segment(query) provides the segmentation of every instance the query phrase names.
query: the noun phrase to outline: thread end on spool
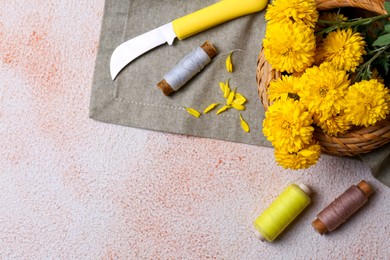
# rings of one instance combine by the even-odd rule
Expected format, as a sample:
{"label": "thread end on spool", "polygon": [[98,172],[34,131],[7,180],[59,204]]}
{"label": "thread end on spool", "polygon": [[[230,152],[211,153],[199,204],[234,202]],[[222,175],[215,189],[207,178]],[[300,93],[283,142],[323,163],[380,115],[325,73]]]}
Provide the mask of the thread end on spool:
{"label": "thread end on spool", "polygon": [[254,231],[255,236],[262,242],[265,242],[266,240],[262,234],[255,228]]}
{"label": "thread end on spool", "polygon": [[358,187],[365,195],[367,197],[371,196],[374,192],[374,190],[371,185],[366,182],[366,181],[363,180],[357,185]]}
{"label": "thread end on spool", "polygon": [[201,47],[211,59],[217,54],[217,50],[216,49],[210,42],[206,41]]}
{"label": "thread end on spool", "polygon": [[311,195],[312,193],[311,189],[306,185],[301,183],[300,184],[299,182],[298,187],[308,195]]}
{"label": "thread end on spool", "polygon": [[165,79],[164,79],[158,83],[157,86],[157,87],[161,89],[161,91],[165,94],[163,95],[169,96],[173,91],[174,93],[174,91],[171,86],[167,83]]}
{"label": "thread end on spool", "polygon": [[315,219],[312,223],[312,225],[318,233],[322,235],[328,231],[327,227],[326,226],[321,220],[317,218],[318,219]]}

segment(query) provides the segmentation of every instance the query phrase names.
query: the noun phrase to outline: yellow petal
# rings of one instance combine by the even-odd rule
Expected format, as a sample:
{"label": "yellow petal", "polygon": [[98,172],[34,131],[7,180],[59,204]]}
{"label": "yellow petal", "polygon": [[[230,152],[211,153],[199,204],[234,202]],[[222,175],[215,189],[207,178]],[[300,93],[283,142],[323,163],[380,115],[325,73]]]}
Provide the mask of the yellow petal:
{"label": "yellow petal", "polygon": [[247,100],[243,95],[239,93],[235,93],[234,101],[239,104],[243,105]]}
{"label": "yellow petal", "polygon": [[237,102],[235,101],[237,100],[233,100],[233,103],[232,101],[231,106],[235,109],[240,111],[244,111],[246,108],[244,105],[240,104]]}
{"label": "yellow petal", "polygon": [[206,109],[204,109],[203,113],[206,114],[207,113],[219,105],[221,103],[214,103],[210,104]]}
{"label": "yellow petal", "polygon": [[201,116],[201,113],[198,111],[192,108],[184,107],[187,112],[191,115],[198,118]]}
{"label": "yellow petal", "polygon": [[230,106],[226,105],[224,106],[220,109],[218,110],[216,114],[218,115],[219,114],[225,111],[230,108],[232,107]]}
{"label": "yellow petal", "polygon": [[250,128],[248,124],[243,118],[241,114],[240,115],[240,121],[241,127],[245,132],[249,132],[250,130]]}
{"label": "yellow petal", "polygon": [[229,95],[231,90],[229,84],[229,80],[228,78],[225,84],[224,83],[224,88],[223,92],[224,94],[224,98],[228,98]]}
{"label": "yellow petal", "polygon": [[232,73],[233,71],[232,56],[233,51],[232,53],[231,51],[226,60],[226,68],[229,73]]}
{"label": "yellow petal", "polygon": [[234,90],[230,92],[226,102],[227,105],[231,105],[232,102],[235,96],[235,90]]}
{"label": "yellow petal", "polygon": [[226,87],[224,82],[219,82],[219,85],[221,90],[224,95],[225,93],[225,89]]}

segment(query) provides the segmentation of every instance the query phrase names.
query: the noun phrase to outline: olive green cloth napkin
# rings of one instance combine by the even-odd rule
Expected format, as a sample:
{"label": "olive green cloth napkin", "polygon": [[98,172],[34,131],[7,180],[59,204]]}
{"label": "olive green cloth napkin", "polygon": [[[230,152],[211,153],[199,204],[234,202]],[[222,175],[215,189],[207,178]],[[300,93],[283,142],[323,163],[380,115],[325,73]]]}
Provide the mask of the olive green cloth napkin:
{"label": "olive green cloth napkin", "polygon": [[383,183],[390,187],[390,144],[387,144],[367,154],[360,155],[360,157],[365,164],[370,168],[374,176]]}
{"label": "olive green cloth napkin", "polygon": [[[236,19],[217,26],[181,41],[176,39],[172,46],[165,44],[151,50],[132,62],[112,81],[110,77],[109,63],[112,52],[118,45],[127,40],[165,24],[175,19],[217,2],[213,0],[193,1],[151,0],[106,0],[105,11],[102,25],[101,36],[94,77],[90,113],[91,118],[105,122],[140,128],[239,142],[264,146],[269,146],[262,133],[261,128],[264,112],[258,96],[255,73],[257,60],[265,30],[264,11]],[[167,97],[156,85],[180,60],[195,48],[201,45],[208,40],[218,51],[217,56],[198,74],[179,90]],[[218,82],[226,80],[230,77],[230,85],[247,98],[246,111],[240,111],[231,109],[219,115],[215,113],[225,102]],[[189,115],[183,107],[189,107],[202,111],[213,102],[222,103],[218,108],[198,118]],[[225,67],[225,60],[231,50],[235,50],[232,56],[234,72],[229,74]],[[250,134],[241,129],[239,116],[240,112],[251,128]]]}
{"label": "olive green cloth napkin", "polygon": [[[265,30],[264,11],[235,19],[181,41],[176,39],[172,47],[166,44],[149,51],[135,60],[120,73],[114,81],[111,80],[109,66],[111,54],[118,45],[127,40],[165,24],[175,19],[217,2],[213,0],[193,1],[151,0],[106,0],[98,52],[95,66],[90,107],[90,117],[103,122],[153,130],[211,138],[262,146],[270,146],[263,135],[261,127],[264,116],[264,111],[258,96],[255,73],[257,60]],[[195,48],[202,45],[206,40],[213,44],[219,53],[208,66],[179,90],[167,97],[155,85],[185,56]],[[219,115],[215,112],[226,102],[219,87],[219,81],[225,81],[230,77],[230,86],[247,97],[246,110],[242,111],[231,109]],[[188,114],[183,107],[190,107],[202,111],[213,102],[220,102],[221,106],[207,114],[203,114],[200,118],[195,118]],[[234,68],[234,73],[228,73],[225,68],[225,61],[229,53],[234,50],[232,57]],[[250,132],[246,133],[241,128],[239,116],[240,112],[251,128]]]}

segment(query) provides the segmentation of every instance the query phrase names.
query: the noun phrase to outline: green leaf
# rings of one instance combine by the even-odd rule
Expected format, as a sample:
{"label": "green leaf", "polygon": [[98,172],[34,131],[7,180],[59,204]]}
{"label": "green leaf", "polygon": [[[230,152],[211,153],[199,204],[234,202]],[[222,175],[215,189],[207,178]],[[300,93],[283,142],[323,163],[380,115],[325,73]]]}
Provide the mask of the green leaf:
{"label": "green leaf", "polygon": [[386,2],[385,1],[384,6],[388,14],[389,13],[390,15],[390,2]]}
{"label": "green leaf", "polygon": [[390,58],[386,55],[381,55],[372,63],[374,67],[379,69],[379,73],[383,76],[388,74],[390,66],[389,59]]}
{"label": "green leaf", "polygon": [[371,79],[372,75],[371,69],[370,71],[368,68],[364,71],[363,72],[361,76],[361,80],[367,80]]}
{"label": "green leaf", "polygon": [[384,75],[387,75],[389,71],[390,65],[389,61],[389,57],[388,55],[385,55],[381,56],[381,58],[375,61],[377,67],[378,65],[382,67],[384,71]]}
{"label": "green leaf", "polygon": [[384,31],[386,32],[390,32],[390,24],[386,24],[384,27]]}
{"label": "green leaf", "polygon": [[384,46],[390,44],[390,33],[382,35],[377,38],[372,45],[375,46]]}
{"label": "green leaf", "polygon": [[382,64],[385,71],[386,76],[387,75],[389,71],[389,65],[390,65],[388,61],[386,61]]}

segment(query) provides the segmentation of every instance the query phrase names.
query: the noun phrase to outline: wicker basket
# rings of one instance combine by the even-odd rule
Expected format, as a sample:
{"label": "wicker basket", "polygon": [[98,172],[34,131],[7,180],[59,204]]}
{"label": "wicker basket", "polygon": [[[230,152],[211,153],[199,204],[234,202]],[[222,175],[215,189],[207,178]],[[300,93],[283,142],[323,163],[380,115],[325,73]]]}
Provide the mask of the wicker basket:
{"label": "wicker basket", "polygon": [[[389,142],[390,142],[390,116],[386,120],[382,120],[373,126],[362,128],[355,128],[346,134],[335,137],[324,134],[320,129],[315,129],[314,136],[321,146],[322,153],[338,156],[354,156],[360,154],[367,153]],[[281,72],[274,70],[264,57],[264,50],[262,49],[258,58],[256,73],[256,78],[258,86],[258,93],[265,110],[267,110],[270,103],[266,91],[271,81],[281,77]],[[383,0],[362,1],[344,0],[317,0],[317,10],[327,10],[339,7],[351,7],[360,8],[372,12],[380,14],[386,13]]]}

